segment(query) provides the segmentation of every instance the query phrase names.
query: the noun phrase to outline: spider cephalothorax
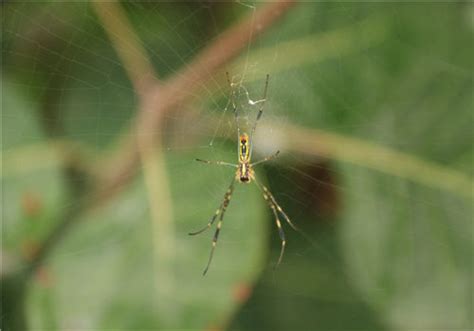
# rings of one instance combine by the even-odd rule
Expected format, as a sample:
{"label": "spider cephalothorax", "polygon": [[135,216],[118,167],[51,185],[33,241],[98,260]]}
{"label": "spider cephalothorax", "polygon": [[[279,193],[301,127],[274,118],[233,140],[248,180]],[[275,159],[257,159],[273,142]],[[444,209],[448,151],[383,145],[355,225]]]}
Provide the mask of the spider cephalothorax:
{"label": "spider cephalothorax", "polygon": [[239,142],[238,149],[238,164],[229,163],[222,161],[212,161],[197,159],[195,160],[206,163],[229,166],[237,168],[235,176],[226,192],[222,203],[204,229],[189,234],[191,235],[198,234],[211,227],[214,222],[219,218],[213,239],[211,251],[207,265],[203,273],[206,274],[212,260],[225,212],[230,202],[233,193],[235,181],[242,183],[250,183],[252,180],[262,192],[263,196],[273,213],[281,241],[281,246],[280,255],[277,264],[278,266],[282,259],[286,243],[285,236],[281,225],[280,216],[284,218],[288,224],[297,230],[286,214],[278,204],[276,200],[268,188],[257,181],[253,168],[256,165],[270,160],[276,157],[280,153],[278,151],[272,155],[254,163],[251,163],[252,147],[252,139],[258,122],[262,115],[267,93],[269,75],[267,75],[266,80],[263,99],[256,101],[248,100],[250,105],[260,104],[259,110],[251,132],[250,136],[246,133],[240,133],[239,120],[239,114],[234,99],[235,93],[232,89],[234,85],[227,74],[228,81],[231,91],[231,96],[230,101],[232,105],[237,125]]}

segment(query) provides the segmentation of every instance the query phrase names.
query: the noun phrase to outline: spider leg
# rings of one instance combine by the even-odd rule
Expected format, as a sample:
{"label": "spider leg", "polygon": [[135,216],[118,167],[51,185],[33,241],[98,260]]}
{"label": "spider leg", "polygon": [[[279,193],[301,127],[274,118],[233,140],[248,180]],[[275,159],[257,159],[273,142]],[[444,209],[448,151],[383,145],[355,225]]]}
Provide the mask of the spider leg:
{"label": "spider leg", "polygon": [[255,177],[253,177],[254,182],[255,182],[260,189],[264,194],[264,198],[266,194],[267,195],[272,204],[273,204],[278,212],[282,215],[285,220],[294,230],[299,232],[302,233],[302,231],[297,227],[294,224],[287,215],[282,209],[279,205],[274,197],[267,187],[265,185],[261,184],[257,181]]}
{"label": "spider leg", "polygon": [[226,76],[227,82],[231,90],[232,90],[232,85],[229,72],[227,70],[226,72]]}
{"label": "spider leg", "polygon": [[212,243],[211,251],[209,256],[209,260],[203,273],[203,275],[206,275],[212,260],[219,235],[223,220],[225,212],[230,202],[234,188],[235,179],[234,178],[231,184],[225,194],[223,202],[211,221],[208,225],[204,230],[210,227],[220,213],[219,220],[217,224]]}
{"label": "spider leg", "polygon": [[[254,142],[253,141],[253,136],[257,126],[257,124],[261,117],[263,113],[264,107],[266,101],[267,95],[268,86],[269,82],[269,74],[266,75],[266,80],[265,85],[263,98],[261,100],[259,110],[255,121],[251,131],[250,137],[250,141]],[[250,151],[250,156],[252,153],[252,151]]]}
{"label": "spider leg", "polygon": [[219,214],[220,214],[224,211],[225,211],[224,205],[226,201],[230,201],[234,186],[235,178],[234,178],[224,196],[224,200],[216,211],[212,218],[207,224],[205,227],[197,231],[188,233],[190,235],[196,235],[201,233],[210,228],[217,218]]}
{"label": "spider leg", "polygon": [[251,164],[251,166],[254,166],[271,160],[275,158],[279,155],[280,151],[278,151],[273,154],[264,158],[264,159],[258,161]]}
{"label": "spider leg", "polygon": [[284,233],[278,214],[274,205],[269,201],[267,196],[264,193],[264,197],[267,202],[268,202],[271,209],[275,217],[275,220],[278,230],[281,241],[281,245],[280,254],[278,260],[278,261],[275,267],[278,267],[281,263],[285,248],[286,244],[285,234]]}
{"label": "spider leg", "polygon": [[[227,78],[227,84],[229,85],[229,89],[230,93],[229,101],[232,105],[232,110],[234,113],[235,125],[237,128],[237,139],[239,139],[241,134],[240,125],[239,123],[240,119],[239,113],[237,110],[237,106],[235,103],[235,95],[234,86],[231,79],[228,71],[227,70],[225,74]],[[239,145],[237,145],[237,154],[239,151]]]}
{"label": "spider leg", "polygon": [[266,192],[269,196],[272,202],[275,206],[278,211],[285,219],[288,224],[296,231],[301,232],[301,230],[297,227],[294,224],[287,215],[282,209],[276,201],[274,197],[270,191],[269,192],[268,188],[263,185],[262,185],[264,192]]}
{"label": "spider leg", "polygon": [[[264,93],[262,100],[263,100],[260,106],[256,121],[257,122],[261,117],[263,113],[263,111],[267,96],[267,93],[269,81],[269,74],[266,75],[266,80],[265,84]],[[253,132],[255,129],[254,127]],[[256,127],[256,123],[255,124]]]}
{"label": "spider leg", "polygon": [[205,160],[197,158],[194,160],[208,164],[220,165],[229,166],[236,168],[238,167],[238,165],[221,161]]}
{"label": "spider leg", "polygon": [[217,217],[220,213],[222,208],[222,204],[216,211],[211,220],[209,221],[205,227],[197,231],[188,233],[188,235],[196,235],[201,233],[210,228],[217,218]]}
{"label": "spider leg", "polygon": [[266,186],[259,183],[256,179],[254,175],[252,178],[257,186],[262,192],[263,196],[265,200],[269,205],[275,217],[275,222],[277,226],[279,234],[281,241],[281,246],[280,255],[276,267],[278,267],[282,260],[282,259],[286,245],[286,240],[284,232],[281,223],[280,218],[278,214],[282,215],[290,226],[296,231],[301,232],[298,228],[294,225],[286,214],[278,204],[273,196]]}

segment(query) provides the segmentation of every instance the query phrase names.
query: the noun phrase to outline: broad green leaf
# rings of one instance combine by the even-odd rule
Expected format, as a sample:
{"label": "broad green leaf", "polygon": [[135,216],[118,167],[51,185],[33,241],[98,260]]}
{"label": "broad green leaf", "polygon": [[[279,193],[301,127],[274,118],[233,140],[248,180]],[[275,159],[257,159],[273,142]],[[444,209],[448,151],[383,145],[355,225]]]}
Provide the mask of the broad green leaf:
{"label": "broad green leaf", "polygon": [[28,254],[27,250],[32,249],[40,242],[51,227],[52,216],[57,212],[57,204],[64,190],[60,177],[59,163],[55,162],[54,153],[49,153],[53,148],[48,145],[40,130],[34,111],[36,105],[32,103],[28,104],[24,96],[12,85],[2,82],[4,95],[2,95],[3,108],[2,119],[2,163],[1,167],[2,175],[1,179],[2,191],[2,245],[8,255]]}
{"label": "broad green leaf", "polygon": [[472,200],[465,199],[417,185],[404,180],[376,174],[371,171],[354,167],[346,167],[346,183],[348,190],[346,215],[341,234],[341,244],[344,248],[346,261],[355,283],[362,295],[372,306],[377,308],[386,323],[400,330],[424,328],[434,328],[441,325],[453,328],[467,328],[470,322],[471,308],[468,303],[472,294],[472,276],[471,272],[472,254],[472,217],[473,213]]}
{"label": "broad green leaf", "polygon": [[[469,303],[472,295],[472,243],[473,197],[471,171],[464,155],[472,154],[473,131],[468,129],[472,124],[472,78],[424,63],[424,71],[414,68],[405,84],[401,83],[389,93],[386,107],[398,110],[380,112],[372,121],[377,129],[366,128],[366,132],[379,141],[395,145],[397,149],[414,155],[425,162],[443,165],[447,171],[461,174],[469,191],[442,190],[451,183],[442,183],[438,189],[426,186],[414,176],[409,180],[385,175],[366,169],[354,166],[343,167],[345,182],[347,203],[341,237],[347,263],[354,277],[354,282],[368,302],[379,311],[384,321],[395,329],[437,328],[441,325],[451,328],[468,328],[471,322],[472,307]],[[440,176],[432,180],[450,181],[452,176]],[[447,111],[450,106],[456,107],[454,112]],[[436,82],[431,81],[434,74],[437,78]]]}
{"label": "broad green leaf", "polygon": [[[71,234],[65,238],[48,262],[48,271],[53,279],[48,300],[58,324],[63,328],[93,328],[98,326],[130,329],[143,328],[202,328],[223,324],[240,303],[239,291],[252,286],[261,269],[269,263],[266,252],[266,220],[264,212],[265,203],[260,193],[254,185],[237,185],[234,195],[226,213],[213,262],[206,276],[201,275],[209,255],[214,228],[198,236],[188,236],[188,233],[206,225],[220,203],[234,173],[233,168],[225,168],[193,162],[194,154],[166,153],[168,171],[172,197],[172,227],[163,227],[159,219],[156,225],[151,224],[150,208],[145,185],[142,178],[135,182],[132,189],[123,193],[115,203],[104,210],[84,217]],[[32,293],[30,311],[34,319],[34,328],[50,328],[41,302],[45,291],[37,285]],[[168,259],[160,258],[159,244],[155,237],[164,235],[153,231],[168,231]],[[236,156],[227,149],[214,148],[211,155],[202,155],[230,161]]]}

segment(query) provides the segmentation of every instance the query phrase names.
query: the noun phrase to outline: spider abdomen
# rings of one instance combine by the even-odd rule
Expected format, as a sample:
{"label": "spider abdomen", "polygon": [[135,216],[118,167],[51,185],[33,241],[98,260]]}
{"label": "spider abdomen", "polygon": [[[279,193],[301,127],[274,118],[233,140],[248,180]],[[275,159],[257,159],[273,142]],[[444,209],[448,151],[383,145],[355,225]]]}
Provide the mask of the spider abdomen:
{"label": "spider abdomen", "polygon": [[240,162],[238,168],[236,175],[236,179],[240,181],[242,183],[250,183],[251,180],[253,175],[253,170],[248,162]]}

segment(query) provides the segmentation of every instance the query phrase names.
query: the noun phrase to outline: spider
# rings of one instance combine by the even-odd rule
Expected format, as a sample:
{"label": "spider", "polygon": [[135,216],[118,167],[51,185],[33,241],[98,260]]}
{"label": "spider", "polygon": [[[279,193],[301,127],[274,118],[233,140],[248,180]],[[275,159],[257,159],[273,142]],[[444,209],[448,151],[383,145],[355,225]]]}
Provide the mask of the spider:
{"label": "spider", "polygon": [[258,122],[262,116],[266,99],[269,80],[269,74],[266,75],[266,79],[263,98],[257,101],[250,100],[247,90],[241,85],[248,99],[250,105],[260,104],[256,119],[251,131],[250,136],[245,132],[241,132],[239,125],[239,115],[235,101],[235,92],[228,73],[226,73],[227,79],[231,92],[230,101],[232,105],[237,127],[239,141],[238,148],[238,164],[229,163],[221,161],[214,161],[199,159],[195,160],[208,164],[228,166],[236,168],[236,172],[225,194],[222,202],[211,219],[205,227],[198,231],[189,233],[189,235],[196,235],[201,233],[210,228],[218,218],[219,218],[214,236],[212,242],[212,246],[207,264],[204,270],[203,275],[207,273],[212,260],[226,210],[231,200],[234,189],[234,185],[236,181],[247,185],[253,181],[261,191],[264,199],[268,204],[273,213],[281,242],[280,254],[276,266],[280,264],[283,256],[286,244],[285,234],[282,228],[280,216],[295,230],[299,231],[279,205],[273,195],[266,186],[262,184],[256,179],[254,169],[255,166],[271,160],[278,156],[279,151],[254,163],[251,163],[253,136]]}

